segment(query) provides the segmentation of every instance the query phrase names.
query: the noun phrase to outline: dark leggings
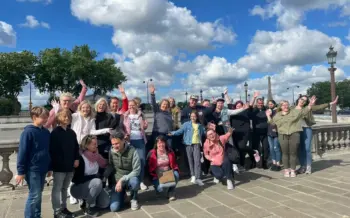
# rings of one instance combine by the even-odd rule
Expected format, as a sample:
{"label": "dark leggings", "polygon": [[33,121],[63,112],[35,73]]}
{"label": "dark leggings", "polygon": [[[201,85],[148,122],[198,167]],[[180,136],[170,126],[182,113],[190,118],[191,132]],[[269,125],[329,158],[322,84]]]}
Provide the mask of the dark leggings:
{"label": "dark leggings", "polygon": [[250,142],[248,147],[247,144],[250,139],[250,131],[248,132],[233,132],[232,138],[234,144],[238,150],[240,154],[240,165],[244,167],[245,165],[245,157],[248,152],[248,154],[251,160],[252,164],[255,164],[254,153],[255,153],[252,147],[251,143]]}
{"label": "dark leggings", "polygon": [[255,132],[253,132],[253,149],[258,150],[261,157],[261,167],[266,167],[269,156],[269,148],[267,132],[261,131],[262,132],[257,131]]}

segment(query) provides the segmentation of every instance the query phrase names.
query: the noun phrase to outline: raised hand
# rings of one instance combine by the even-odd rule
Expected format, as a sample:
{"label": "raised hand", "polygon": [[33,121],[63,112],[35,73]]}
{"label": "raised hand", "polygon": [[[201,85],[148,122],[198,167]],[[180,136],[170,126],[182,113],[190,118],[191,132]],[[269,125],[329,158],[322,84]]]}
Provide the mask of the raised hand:
{"label": "raised hand", "polygon": [[335,96],[337,97],[333,100],[335,101],[330,102],[330,106],[331,105],[337,104],[338,100],[338,96]]}
{"label": "raised hand", "polygon": [[54,99],[51,101],[51,106],[52,106],[56,114],[59,110],[60,105],[59,102]]}
{"label": "raised hand", "polygon": [[259,93],[261,92],[257,91],[255,93],[254,91],[253,97],[256,98],[261,94]]}
{"label": "raised hand", "polygon": [[266,116],[270,117],[272,115],[272,111],[269,109],[267,110],[266,110],[265,114],[266,112]]}
{"label": "raised hand", "polygon": [[224,91],[224,95],[227,95],[228,93],[228,89],[227,87]]}
{"label": "raised hand", "polygon": [[119,92],[121,93],[125,93],[125,90],[123,86],[122,85],[118,85]]}
{"label": "raised hand", "polygon": [[149,86],[149,90],[151,94],[154,94],[155,92],[155,88],[154,84],[150,84]]}
{"label": "raised hand", "polygon": [[79,81],[83,88],[84,86],[86,88],[87,87],[84,81],[82,79],[80,80]]}
{"label": "raised hand", "polygon": [[310,98],[310,101],[309,105],[312,106],[314,105],[317,99],[315,95]]}

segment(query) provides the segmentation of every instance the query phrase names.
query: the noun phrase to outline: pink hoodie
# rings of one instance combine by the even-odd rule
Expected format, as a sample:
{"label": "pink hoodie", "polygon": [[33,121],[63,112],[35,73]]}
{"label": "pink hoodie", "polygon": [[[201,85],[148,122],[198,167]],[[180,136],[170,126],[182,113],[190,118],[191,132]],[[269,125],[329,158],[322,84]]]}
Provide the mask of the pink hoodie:
{"label": "pink hoodie", "polygon": [[[225,135],[219,136],[217,133],[214,141],[211,141],[207,139],[205,140],[203,151],[205,158],[211,162],[211,165],[217,166],[221,166],[223,162],[224,158],[224,154],[225,150],[224,147],[228,140],[231,135],[231,133],[227,133]],[[220,145],[219,140],[221,141],[222,145],[223,146]]]}

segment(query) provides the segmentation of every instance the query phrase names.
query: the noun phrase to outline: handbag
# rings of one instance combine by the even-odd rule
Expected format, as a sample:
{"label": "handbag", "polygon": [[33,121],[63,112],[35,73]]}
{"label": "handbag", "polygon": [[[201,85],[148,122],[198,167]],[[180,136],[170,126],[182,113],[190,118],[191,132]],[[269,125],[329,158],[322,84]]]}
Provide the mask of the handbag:
{"label": "handbag", "polygon": [[227,142],[225,148],[220,140],[219,139],[219,143],[224,149],[225,153],[230,161],[234,164],[239,164],[240,162],[240,156],[238,151],[235,146],[232,145],[228,143]]}
{"label": "handbag", "polygon": [[160,172],[158,174],[158,179],[160,184],[175,183],[176,181],[175,179],[173,170],[166,170],[168,171]]}

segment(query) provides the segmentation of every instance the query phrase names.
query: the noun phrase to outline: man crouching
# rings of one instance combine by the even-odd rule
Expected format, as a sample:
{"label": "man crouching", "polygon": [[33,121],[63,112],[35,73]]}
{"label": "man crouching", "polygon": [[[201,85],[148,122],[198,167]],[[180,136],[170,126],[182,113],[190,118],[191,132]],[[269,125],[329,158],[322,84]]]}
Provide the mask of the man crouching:
{"label": "man crouching", "polygon": [[[137,151],[132,147],[125,141],[125,135],[121,132],[117,132],[111,135],[111,141],[112,147],[109,153],[109,166],[107,167],[112,168],[115,175],[115,179],[116,183],[115,188],[111,194],[111,198],[110,211],[115,212],[120,211],[124,205],[124,201],[126,193],[126,190],[129,190],[131,195],[131,209],[135,210],[139,209],[138,201],[137,201],[140,182],[139,177],[141,169],[141,163]],[[106,172],[111,172],[111,170],[106,170]]]}

